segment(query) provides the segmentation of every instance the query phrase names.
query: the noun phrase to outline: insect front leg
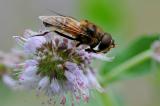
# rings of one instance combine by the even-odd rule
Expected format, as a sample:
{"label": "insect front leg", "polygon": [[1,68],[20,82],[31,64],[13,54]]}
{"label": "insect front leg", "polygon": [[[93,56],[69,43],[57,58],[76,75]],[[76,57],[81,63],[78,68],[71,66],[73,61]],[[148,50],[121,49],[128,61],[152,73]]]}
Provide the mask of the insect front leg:
{"label": "insect front leg", "polygon": [[78,47],[83,43],[80,42],[76,44],[76,47]]}
{"label": "insect front leg", "polygon": [[97,53],[99,51],[92,49],[94,48],[89,48],[85,49],[85,51],[90,52]]}

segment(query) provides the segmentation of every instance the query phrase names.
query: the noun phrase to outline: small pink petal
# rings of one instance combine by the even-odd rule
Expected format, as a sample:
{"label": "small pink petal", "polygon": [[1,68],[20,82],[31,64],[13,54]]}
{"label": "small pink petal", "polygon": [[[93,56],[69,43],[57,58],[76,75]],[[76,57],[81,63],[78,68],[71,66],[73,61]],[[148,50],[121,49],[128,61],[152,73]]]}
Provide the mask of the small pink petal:
{"label": "small pink petal", "polygon": [[66,98],[67,97],[63,96],[61,101],[60,104],[62,104],[64,106],[66,103]]}
{"label": "small pink petal", "polygon": [[83,98],[86,103],[88,103],[89,99],[89,97],[85,95],[84,94]]}

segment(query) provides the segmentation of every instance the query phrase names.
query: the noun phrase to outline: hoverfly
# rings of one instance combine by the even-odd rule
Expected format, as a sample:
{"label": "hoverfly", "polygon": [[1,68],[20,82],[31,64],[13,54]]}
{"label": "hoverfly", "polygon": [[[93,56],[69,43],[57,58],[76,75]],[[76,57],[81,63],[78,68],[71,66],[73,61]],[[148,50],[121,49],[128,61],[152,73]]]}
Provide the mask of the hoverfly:
{"label": "hoverfly", "polygon": [[56,15],[58,16],[41,16],[39,17],[42,21],[45,27],[52,29],[40,35],[36,35],[39,36],[43,36],[48,33],[50,32],[54,32],[61,36],[65,37],[72,40],[78,41],[76,47],[80,46],[81,44],[85,44],[89,46],[91,48],[86,48],[85,50],[89,52],[100,53],[105,53],[109,51],[110,49],[115,47],[114,41],[109,33],[106,33],[102,31],[99,27],[92,23],[87,20],[85,20],[77,21],[76,19],[66,16],[60,15]]}

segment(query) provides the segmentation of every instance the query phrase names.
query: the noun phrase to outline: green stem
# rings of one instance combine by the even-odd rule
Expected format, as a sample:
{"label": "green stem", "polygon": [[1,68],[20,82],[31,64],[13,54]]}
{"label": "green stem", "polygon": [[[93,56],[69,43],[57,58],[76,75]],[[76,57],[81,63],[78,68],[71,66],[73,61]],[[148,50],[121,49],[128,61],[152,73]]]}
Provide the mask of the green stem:
{"label": "green stem", "polygon": [[152,54],[151,50],[146,50],[148,51],[145,51],[137,55],[121,64],[111,70],[107,75],[107,77],[106,75],[103,83],[104,84],[107,82],[112,80],[122,73],[123,73],[127,70],[137,65],[142,62],[143,62],[151,57],[151,52]]}

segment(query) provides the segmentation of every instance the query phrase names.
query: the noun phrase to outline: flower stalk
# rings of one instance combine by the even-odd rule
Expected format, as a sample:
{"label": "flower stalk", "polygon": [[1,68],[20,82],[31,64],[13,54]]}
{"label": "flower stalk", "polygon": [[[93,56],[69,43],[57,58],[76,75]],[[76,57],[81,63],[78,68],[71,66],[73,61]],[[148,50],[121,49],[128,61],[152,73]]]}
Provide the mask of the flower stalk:
{"label": "flower stalk", "polygon": [[115,78],[129,69],[141,63],[142,62],[143,62],[151,58],[152,56],[152,50],[148,49],[150,50],[147,50],[135,56],[121,64],[114,68],[110,70],[110,71],[105,77],[104,81],[101,83],[105,86],[107,83],[106,82],[114,80]]}

